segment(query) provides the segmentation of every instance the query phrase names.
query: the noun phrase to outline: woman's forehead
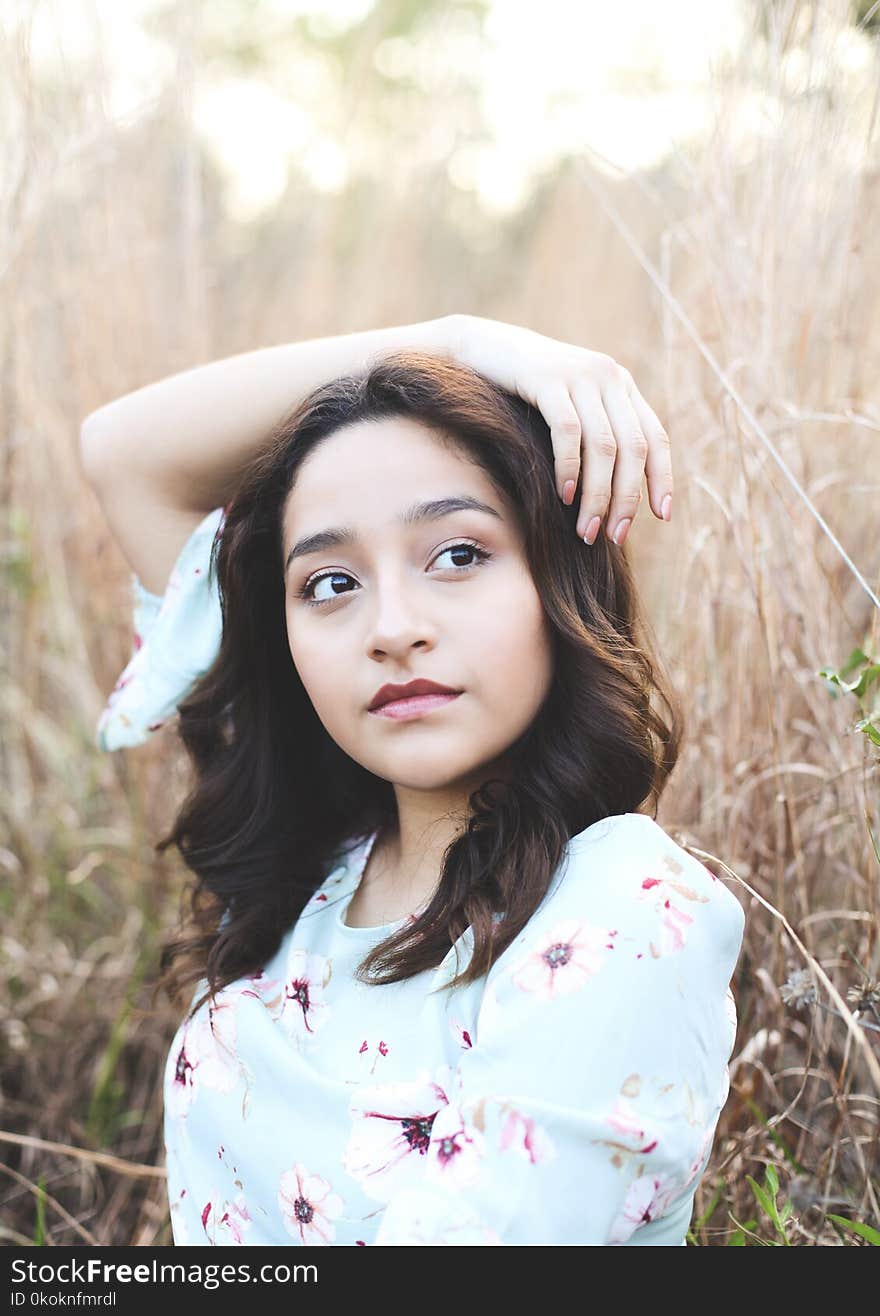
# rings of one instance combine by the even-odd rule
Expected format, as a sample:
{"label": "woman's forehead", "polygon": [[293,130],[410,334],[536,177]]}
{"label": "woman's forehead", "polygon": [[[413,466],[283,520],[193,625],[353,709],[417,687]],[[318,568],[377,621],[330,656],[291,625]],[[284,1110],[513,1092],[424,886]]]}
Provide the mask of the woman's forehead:
{"label": "woman's forehead", "polygon": [[351,490],[355,479],[372,478],[372,483],[379,483],[391,472],[399,481],[428,478],[434,473],[470,473],[473,479],[484,483],[488,478],[462,439],[436,430],[410,417],[383,417],[349,424],[321,439],[307,455],[298,470],[292,496],[301,488],[306,492],[309,487],[328,483]]}
{"label": "woman's forehead", "polygon": [[511,520],[511,509],[507,499],[469,452],[437,437],[432,431],[405,418],[395,418],[349,427],[322,441],[303,463],[286,500],[283,517],[286,542],[309,536],[329,526],[378,526],[413,530],[425,522],[460,510],[491,518],[497,523]]}

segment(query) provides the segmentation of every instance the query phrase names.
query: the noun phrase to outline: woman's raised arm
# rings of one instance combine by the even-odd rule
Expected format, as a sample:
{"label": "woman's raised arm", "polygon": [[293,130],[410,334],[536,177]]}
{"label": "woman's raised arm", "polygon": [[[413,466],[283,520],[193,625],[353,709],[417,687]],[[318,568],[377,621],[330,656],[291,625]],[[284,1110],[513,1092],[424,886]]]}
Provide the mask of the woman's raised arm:
{"label": "woman's raised arm", "polygon": [[333,378],[360,370],[372,357],[407,348],[451,355],[457,335],[457,316],[424,322],[279,345],[238,354],[169,376],[105,404],[86,417],[81,426],[80,446],[83,471],[98,497],[105,517],[132,570],[147,590],[162,595],[181,549],[207,513],[229,503],[243,471],[257,455],[280,420],[315,389]]}
{"label": "woman's raised arm", "polygon": [[455,339],[453,316],[419,323],[283,344],[242,353],[171,375],[108,403],[86,417],[81,426],[81,449],[84,469],[91,483],[100,488],[121,479],[152,484],[181,507],[202,514],[229,501],[243,471],[260,450],[277,423],[313,390],[336,377],[358,371],[374,356],[408,347],[451,356]]}
{"label": "woman's raised arm", "polygon": [[228,502],[241,475],[281,418],[317,387],[338,376],[360,370],[373,358],[407,347],[447,356],[471,367],[539,408],[551,429],[559,496],[571,504],[583,469],[577,532],[592,544],[605,517],[607,535],[621,544],[640,501],[642,482],[646,475],[654,515],[664,518],[663,501],[673,490],[668,437],[626,370],[608,355],[559,341],[521,327],[468,315],[452,315],[427,321],[257,349],[177,373],[103,405],[84,419],[80,430],[83,468],[131,565],[147,588],[161,592],[181,545],[204,514]]}

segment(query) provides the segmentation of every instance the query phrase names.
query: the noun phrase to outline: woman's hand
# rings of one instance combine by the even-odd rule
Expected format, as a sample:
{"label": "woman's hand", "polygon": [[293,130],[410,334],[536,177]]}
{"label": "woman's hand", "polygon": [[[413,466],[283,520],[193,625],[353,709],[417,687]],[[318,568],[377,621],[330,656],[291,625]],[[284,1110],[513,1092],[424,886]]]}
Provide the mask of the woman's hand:
{"label": "woman's hand", "polygon": [[621,545],[640,504],[642,480],[646,476],[652,510],[659,519],[670,520],[673,483],[669,438],[654,412],[642,397],[629,372],[608,355],[550,338],[518,326],[465,314],[451,316],[453,356],[539,409],[551,430],[558,492],[564,503],[572,504],[580,476],[581,487],[577,534],[589,544],[595,542],[604,516],[608,538]]}

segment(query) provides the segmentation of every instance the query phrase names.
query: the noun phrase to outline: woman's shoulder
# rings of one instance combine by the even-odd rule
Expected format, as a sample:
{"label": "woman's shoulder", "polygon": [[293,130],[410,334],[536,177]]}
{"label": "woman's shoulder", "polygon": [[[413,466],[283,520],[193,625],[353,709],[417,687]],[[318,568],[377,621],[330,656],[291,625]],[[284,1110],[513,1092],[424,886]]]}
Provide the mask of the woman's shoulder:
{"label": "woman's shoulder", "polygon": [[[662,866],[665,875],[662,880],[690,879],[702,893],[731,895],[724,883],[652,817],[638,812],[609,816],[572,837],[567,850],[569,864],[575,874],[584,874],[592,870],[604,885],[610,882],[614,892],[627,891],[634,884],[641,890],[647,879],[649,887],[652,880],[641,871],[646,867]],[[736,897],[731,896],[735,904],[740,905]]]}
{"label": "woman's shoulder", "polygon": [[634,938],[654,957],[691,948],[735,962],[741,945],[745,918],[741,903],[728,887],[649,815],[634,813],[608,816],[572,837],[551,887],[521,936],[527,939],[544,937],[556,925],[577,924],[609,934],[610,940]]}

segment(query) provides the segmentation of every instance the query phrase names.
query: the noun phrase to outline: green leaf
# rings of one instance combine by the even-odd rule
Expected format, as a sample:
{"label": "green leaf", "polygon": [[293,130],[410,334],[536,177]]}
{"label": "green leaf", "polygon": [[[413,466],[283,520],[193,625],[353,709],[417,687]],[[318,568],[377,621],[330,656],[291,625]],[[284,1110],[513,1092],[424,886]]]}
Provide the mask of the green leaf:
{"label": "green leaf", "polygon": [[759,1203],[763,1208],[769,1218],[772,1220],[775,1213],[775,1203],[773,1203],[763,1188],[750,1176],[746,1175],[747,1181],[751,1187],[754,1195]]}
{"label": "green leaf", "polygon": [[36,1218],[34,1236],[34,1246],[45,1246],[46,1234],[46,1208],[45,1177],[41,1174],[37,1179],[36,1209]]}
{"label": "green leaf", "polygon": [[852,1231],[872,1244],[876,1246],[880,1245],[880,1231],[879,1231],[864,1223],[850,1220],[841,1216],[829,1213],[827,1218]]}
{"label": "green leaf", "polygon": [[863,719],[855,724],[854,729],[855,730],[864,732],[873,743],[880,746],[880,729],[869,719]]}
{"label": "green leaf", "polygon": [[841,671],[844,676],[848,675],[861,665],[869,661],[868,657],[864,651],[860,648],[856,647],[845,661]]}
{"label": "green leaf", "polygon": [[[869,658],[860,650],[854,650],[840,672],[829,666],[821,668],[817,674],[828,682],[846,692],[854,695],[860,700],[864,698],[871,686],[880,680],[880,664]],[[853,680],[848,681],[844,678],[861,666],[862,669]]]}

